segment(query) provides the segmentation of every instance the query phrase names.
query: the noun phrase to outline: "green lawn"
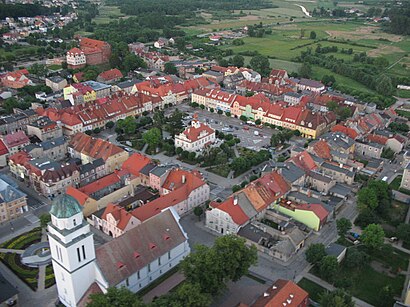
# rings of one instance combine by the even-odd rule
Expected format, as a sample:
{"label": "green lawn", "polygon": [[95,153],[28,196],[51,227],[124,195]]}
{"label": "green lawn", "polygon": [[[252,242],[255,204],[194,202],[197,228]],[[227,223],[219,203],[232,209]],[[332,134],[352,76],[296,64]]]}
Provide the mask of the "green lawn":
{"label": "green lawn", "polygon": [[106,6],[104,5],[100,7],[99,11],[99,15],[92,20],[97,24],[105,24],[110,22],[120,17],[124,17],[125,15],[121,13],[119,7],[115,6]]}
{"label": "green lawn", "polygon": [[298,285],[307,292],[309,293],[309,296],[313,301],[318,302],[321,294],[327,290],[309,279],[303,278],[299,281]]}
{"label": "green lawn", "polygon": [[[400,175],[396,177],[389,185],[389,187],[393,190],[399,190],[402,178],[402,176]],[[410,116],[410,112],[408,112],[409,114]]]}
{"label": "green lawn", "polygon": [[398,115],[408,118],[406,119],[410,119],[410,111],[402,110],[397,110],[395,111],[399,114]]}
{"label": "green lawn", "polygon": [[[403,98],[410,98],[410,90],[397,90],[397,96]],[[408,112],[409,114],[408,116],[410,117],[410,112]]]}

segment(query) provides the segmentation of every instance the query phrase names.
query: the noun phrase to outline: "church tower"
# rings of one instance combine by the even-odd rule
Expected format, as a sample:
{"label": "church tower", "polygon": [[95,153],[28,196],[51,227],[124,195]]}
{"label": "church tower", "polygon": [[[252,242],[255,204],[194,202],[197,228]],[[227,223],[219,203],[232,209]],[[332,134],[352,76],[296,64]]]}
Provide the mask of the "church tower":
{"label": "church tower", "polygon": [[48,226],[48,237],[52,259],[52,263],[56,281],[59,299],[66,306],[76,306],[86,291],[95,280],[95,274],[96,270],[95,263],[95,252],[93,236],[89,225],[84,219],[81,206],[73,197],[65,194],[59,197],[54,200],[50,211],[51,217],[51,222]]}

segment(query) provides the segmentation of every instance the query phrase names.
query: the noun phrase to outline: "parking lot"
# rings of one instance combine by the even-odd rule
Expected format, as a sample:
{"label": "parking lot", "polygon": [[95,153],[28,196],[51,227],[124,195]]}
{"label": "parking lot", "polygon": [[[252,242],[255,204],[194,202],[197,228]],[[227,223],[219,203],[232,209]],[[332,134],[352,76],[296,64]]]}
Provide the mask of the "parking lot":
{"label": "parking lot", "polygon": [[[211,127],[224,133],[229,133],[234,135],[234,137],[238,137],[241,141],[240,146],[258,151],[270,145],[270,139],[275,130],[266,127],[260,128],[250,126],[238,119],[221,115],[200,109],[199,108],[195,109],[186,104],[176,106],[179,109],[187,113],[191,116],[195,113],[198,115],[198,119],[203,122],[208,122]],[[176,108],[174,107],[167,110],[170,113]]]}

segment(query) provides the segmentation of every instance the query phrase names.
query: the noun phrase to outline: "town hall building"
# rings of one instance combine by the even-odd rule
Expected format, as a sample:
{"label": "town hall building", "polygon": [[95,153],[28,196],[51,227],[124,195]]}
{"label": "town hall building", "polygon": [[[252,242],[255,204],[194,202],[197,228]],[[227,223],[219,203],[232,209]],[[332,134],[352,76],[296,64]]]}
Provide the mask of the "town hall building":
{"label": "town hall building", "polygon": [[175,266],[190,253],[187,235],[182,228],[179,222],[179,217],[173,208],[167,209],[127,232],[120,237],[106,243],[96,248],[94,244],[93,234],[90,230],[90,226],[84,218],[80,204],[71,196],[66,194],[54,200],[50,211],[51,221],[48,227],[48,236],[59,300],[67,307],[86,306],[89,301],[89,295],[93,293],[106,293],[109,287],[125,287],[134,293],[139,291]]}

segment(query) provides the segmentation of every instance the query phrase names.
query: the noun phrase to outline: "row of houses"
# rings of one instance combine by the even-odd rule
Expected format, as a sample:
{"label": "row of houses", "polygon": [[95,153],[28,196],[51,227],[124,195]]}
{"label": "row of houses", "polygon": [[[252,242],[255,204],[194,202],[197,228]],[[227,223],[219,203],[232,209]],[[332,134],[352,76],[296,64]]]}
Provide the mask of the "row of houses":
{"label": "row of houses", "polygon": [[273,103],[263,94],[257,94],[251,97],[247,97],[222,91],[217,89],[202,89],[194,92],[191,97],[191,101],[202,105],[209,110],[220,110],[231,116],[239,117],[244,116],[248,119],[254,121],[259,120],[264,123],[286,128],[292,130],[299,130],[304,137],[311,138],[315,138],[322,134],[336,124],[336,115],[332,112],[323,113],[314,111],[302,106],[289,106],[284,102],[277,102]]}

